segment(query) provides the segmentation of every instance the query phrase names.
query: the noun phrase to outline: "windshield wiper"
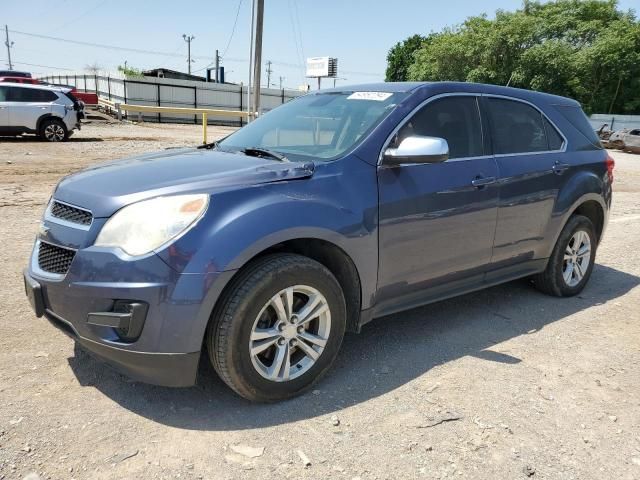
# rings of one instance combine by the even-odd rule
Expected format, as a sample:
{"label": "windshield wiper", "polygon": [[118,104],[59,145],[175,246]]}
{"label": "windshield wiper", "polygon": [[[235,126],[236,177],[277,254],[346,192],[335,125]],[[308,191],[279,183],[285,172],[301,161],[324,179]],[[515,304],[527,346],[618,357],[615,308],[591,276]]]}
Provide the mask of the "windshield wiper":
{"label": "windshield wiper", "polygon": [[269,157],[277,160],[283,162],[288,162],[287,157],[278,152],[263,148],[259,147],[251,147],[239,150],[246,155],[250,156],[263,157]]}
{"label": "windshield wiper", "polygon": [[199,149],[216,149],[218,146],[219,141],[214,141],[214,142],[203,144],[202,144],[196,147]]}

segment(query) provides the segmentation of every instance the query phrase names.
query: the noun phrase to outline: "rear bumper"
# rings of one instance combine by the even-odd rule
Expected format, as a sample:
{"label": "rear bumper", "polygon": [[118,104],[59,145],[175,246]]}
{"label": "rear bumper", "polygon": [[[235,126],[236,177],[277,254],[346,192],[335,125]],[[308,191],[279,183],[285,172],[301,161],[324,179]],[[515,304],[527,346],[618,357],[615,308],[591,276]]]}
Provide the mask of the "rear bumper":
{"label": "rear bumper", "polygon": [[188,387],[194,385],[196,381],[200,352],[184,353],[158,353],[127,350],[100,343],[80,336],[71,323],[56,315],[51,310],[45,310],[44,316],[54,326],[75,340],[87,352],[99,360],[107,363],[118,371],[135,380],[156,385],[170,387]]}

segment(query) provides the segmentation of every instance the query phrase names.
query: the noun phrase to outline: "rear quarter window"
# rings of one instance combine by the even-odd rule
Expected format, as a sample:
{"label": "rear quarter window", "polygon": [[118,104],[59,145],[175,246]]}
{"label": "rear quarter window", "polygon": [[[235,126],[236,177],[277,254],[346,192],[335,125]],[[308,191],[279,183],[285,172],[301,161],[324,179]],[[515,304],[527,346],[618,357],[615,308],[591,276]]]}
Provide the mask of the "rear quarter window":
{"label": "rear quarter window", "polygon": [[554,105],[555,109],[562,114],[565,119],[575,128],[595,147],[601,149],[603,148],[596,133],[592,127],[583,111],[580,107],[576,106]]}
{"label": "rear quarter window", "polygon": [[564,140],[560,134],[557,130],[549,121],[546,117],[543,117],[543,121],[547,138],[549,150],[553,151],[562,149],[563,144]]}

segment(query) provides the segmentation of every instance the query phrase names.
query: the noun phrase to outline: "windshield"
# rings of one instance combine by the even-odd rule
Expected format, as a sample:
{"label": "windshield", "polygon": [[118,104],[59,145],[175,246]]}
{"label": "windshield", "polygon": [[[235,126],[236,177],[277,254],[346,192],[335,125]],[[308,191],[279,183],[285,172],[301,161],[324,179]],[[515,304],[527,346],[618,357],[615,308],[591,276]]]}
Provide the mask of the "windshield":
{"label": "windshield", "polygon": [[289,158],[302,157],[312,157],[319,160],[332,160],[342,155],[353,147],[387,116],[406,95],[402,93],[374,92],[332,92],[306,95],[283,105],[265,114],[220,142],[217,147],[223,150],[239,150],[258,147],[281,153]]}

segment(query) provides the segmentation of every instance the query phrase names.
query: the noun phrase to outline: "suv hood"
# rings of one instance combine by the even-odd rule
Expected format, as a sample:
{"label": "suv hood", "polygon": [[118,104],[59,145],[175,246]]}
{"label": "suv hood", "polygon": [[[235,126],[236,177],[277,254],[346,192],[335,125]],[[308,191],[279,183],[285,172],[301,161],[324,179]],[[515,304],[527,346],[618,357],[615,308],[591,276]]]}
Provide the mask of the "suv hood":
{"label": "suv hood", "polygon": [[205,149],[187,148],[160,152],[133,157],[96,166],[65,177],[58,185],[54,193],[55,199],[90,210],[96,218],[108,217],[124,206],[142,200],[164,195],[199,192],[212,193],[230,188],[312,177],[315,165],[311,162],[282,162],[266,158],[249,157],[241,153],[230,153]]}

